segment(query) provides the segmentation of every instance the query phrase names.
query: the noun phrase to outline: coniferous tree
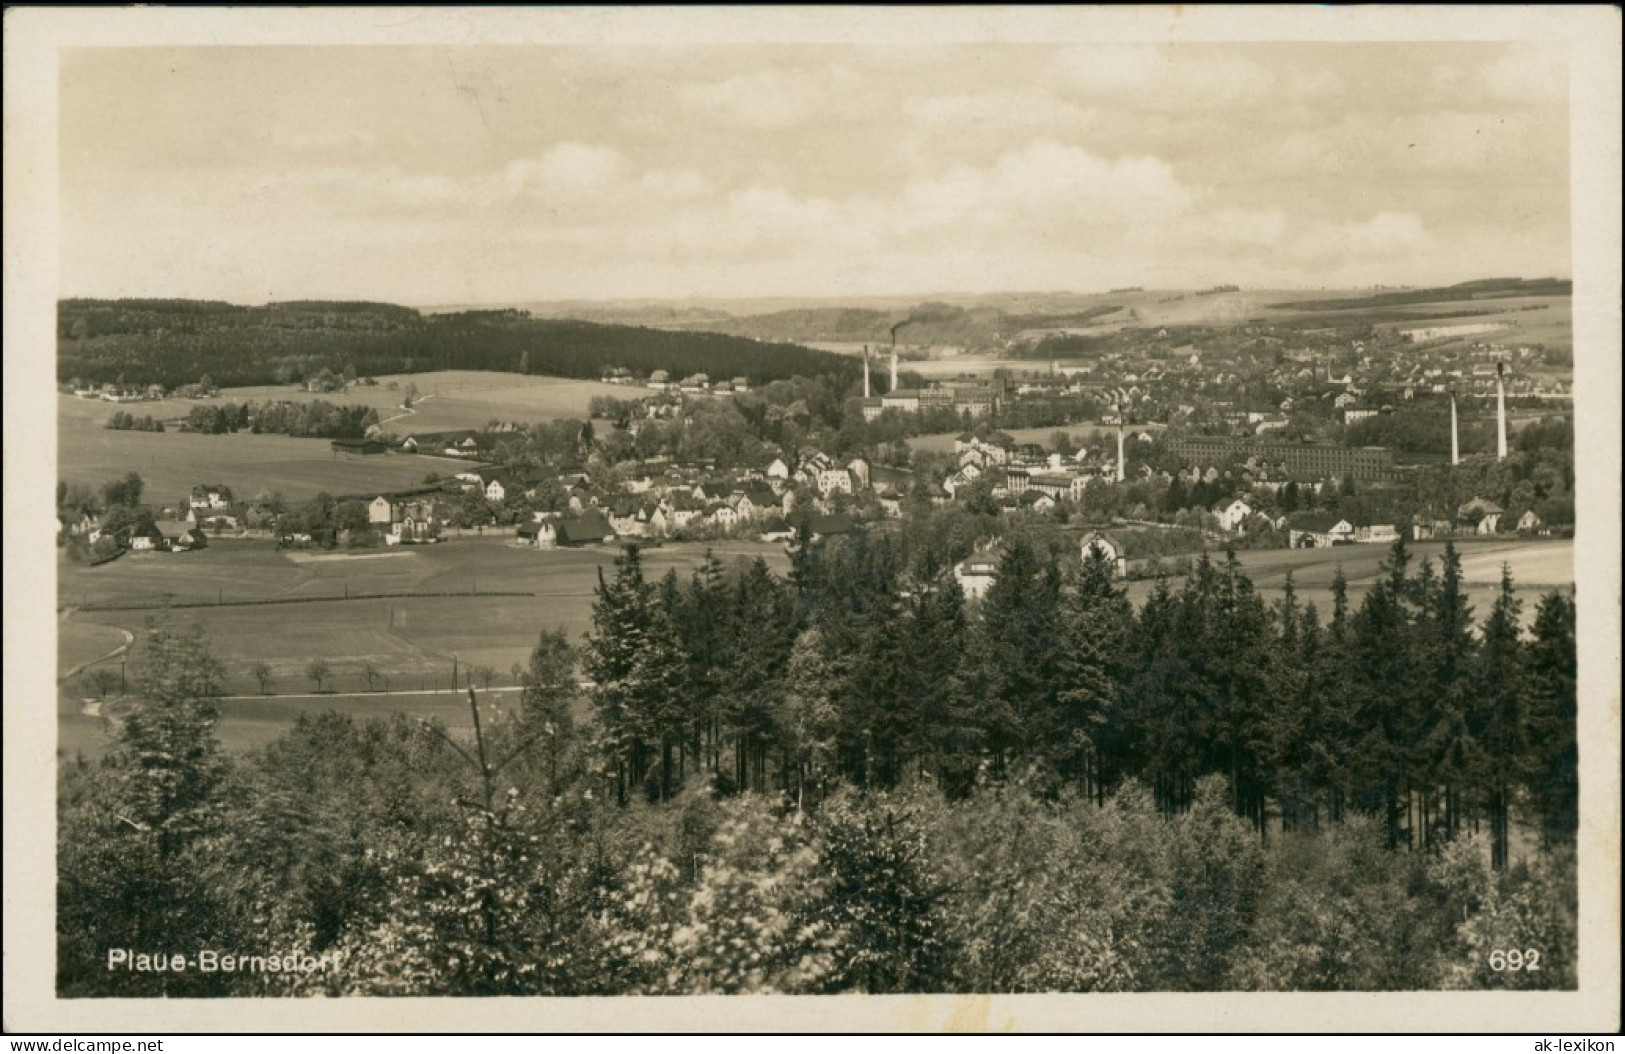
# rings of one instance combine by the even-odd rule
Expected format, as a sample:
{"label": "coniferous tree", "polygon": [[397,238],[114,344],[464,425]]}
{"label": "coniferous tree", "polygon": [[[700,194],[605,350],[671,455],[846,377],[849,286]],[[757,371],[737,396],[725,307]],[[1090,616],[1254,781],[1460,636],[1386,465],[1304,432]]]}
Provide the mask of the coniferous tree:
{"label": "coniferous tree", "polygon": [[1080,782],[1086,795],[1101,802],[1118,777],[1125,760],[1126,742],[1122,680],[1128,668],[1125,661],[1133,612],[1123,592],[1112,585],[1110,567],[1098,549],[1090,547],[1075,578],[1064,593],[1059,608],[1060,690],[1058,696],[1066,752],[1061,759],[1065,775]]}
{"label": "coniferous tree", "polygon": [[1525,702],[1529,755],[1525,772],[1532,802],[1540,818],[1543,839],[1547,846],[1573,844],[1578,827],[1577,661],[1576,640],[1576,605],[1572,595],[1553,591],[1542,598],[1537,606],[1532,640],[1525,649]]}
{"label": "coniferous tree", "polygon": [[904,719],[897,739],[902,764],[918,772],[944,776],[957,767],[954,730],[965,705],[961,672],[967,629],[964,592],[948,569],[934,567],[929,560],[910,579],[902,628],[900,699]]}
{"label": "coniferous tree", "polygon": [[1473,687],[1471,676],[1476,647],[1472,635],[1471,612],[1462,584],[1460,557],[1452,542],[1446,543],[1437,580],[1425,573],[1417,581],[1418,599],[1426,608],[1414,635],[1422,655],[1414,666],[1428,675],[1428,691],[1415,709],[1421,734],[1411,762],[1419,787],[1418,809],[1427,842],[1454,839],[1464,820],[1463,794],[1478,784],[1486,768],[1482,744],[1469,724]]}
{"label": "coniferous tree", "polygon": [[1513,590],[1510,567],[1504,564],[1499,592],[1483,627],[1483,641],[1476,665],[1470,713],[1470,729],[1483,755],[1482,787],[1491,836],[1493,869],[1503,870],[1508,862],[1510,793],[1525,761],[1527,724],[1522,711],[1526,692],[1523,682],[1524,665],[1519,637],[1521,605]]}
{"label": "coniferous tree", "polygon": [[978,637],[981,646],[978,658],[985,666],[986,692],[981,720],[987,738],[986,744],[995,773],[1003,775],[1017,759],[1028,759],[1045,772],[1051,772],[1065,749],[1063,717],[1059,702],[1061,657],[1058,637],[1060,577],[1052,557],[1047,559],[1026,536],[1018,534],[1007,540],[994,581],[981,605]]}

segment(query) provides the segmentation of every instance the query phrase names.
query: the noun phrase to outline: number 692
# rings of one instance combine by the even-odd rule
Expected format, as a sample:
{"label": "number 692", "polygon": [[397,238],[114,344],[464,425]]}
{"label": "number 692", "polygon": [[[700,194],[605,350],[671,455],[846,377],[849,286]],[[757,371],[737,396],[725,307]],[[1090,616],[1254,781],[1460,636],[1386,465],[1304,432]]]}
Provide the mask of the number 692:
{"label": "number 692", "polygon": [[1541,954],[1539,950],[1533,949],[1522,950],[1514,949],[1509,950],[1495,949],[1488,954],[1488,964],[1492,971],[1499,972],[1510,971],[1515,972],[1519,971],[1530,972],[1539,971]]}

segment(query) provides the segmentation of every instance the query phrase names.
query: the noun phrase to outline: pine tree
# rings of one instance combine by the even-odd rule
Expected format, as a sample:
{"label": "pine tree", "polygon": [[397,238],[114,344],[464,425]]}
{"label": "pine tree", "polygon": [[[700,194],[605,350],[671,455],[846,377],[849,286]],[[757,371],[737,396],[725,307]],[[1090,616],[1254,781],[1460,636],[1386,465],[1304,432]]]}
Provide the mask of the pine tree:
{"label": "pine tree", "polygon": [[901,768],[941,776],[951,767],[958,767],[949,758],[955,750],[954,729],[964,705],[961,672],[967,629],[963,591],[949,569],[934,566],[929,559],[910,577],[902,627],[900,699],[903,720],[897,736]]}
{"label": "pine tree", "polygon": [[647,648],[653,606],[649,589],[643,578],[639,547],[629,544],[616,559],[614,579],[606,581],[600,569],[592,618],[593,629],[588,638],[584,666],[589,679],[593,682],[592,697],[596,720],[611,762],[617,800],[625,802],[627,792],[646,775],[648,744],[644,737],[648,726],[641,711],[641,686],[636,679],[641,655]]}
{"label": "pine tree", "polygon": [[1514,592],[1510,566],[1503,565],[1500,589],[1483,628],[1483,643],[1477,660],[1472,690],[1474,703],[1470,712],[1470,728],[1485,758],[1482,779],[1492,843],[1492,867],[1504,870],[1508,861],[1510,788],[1516,785],[1520,767],[1527,763],[1526,724],[1522,710],[1526,692],[1523,682],[1524,665],[1519,637],[1521,604]]}
{"label": "pine tree", "polygon": [[1573,596],[1553,591],[1538,603],[1531,641],[1525,649],[1525,709],[1528,731],[1529,759],[1525,773],[1532,800],[1540,818],[1544,840],[1548,846],[1574,843],[1578,825],[1577,664],[1576,635],[1576,606]]}
{"label": "pine tree", "polygon": [[833,771],[837,715],[835,705],[829,694],[828,662],[817,629],[807,629],[796,638],[786,665],[782,703],[775,715],[775,733],[788,755],[787,789],[793,796],[798,808],[804,805],[809,787],[817,800],[822,798]]}
{"label": "pine tree", "polygon": [[577,658],[564,632],[559,630],[542,631],[520,678],[521,685],[519,727],[521,736],[540,735],[543,739],[549,779],[556,789],[558,779],[558,763],[573,740],[572,700],[576,692],[575,669]]}
{"label": "pine tree", "polygon": [[1029,758],[1043,770],[1051,771],[1063,749],[1062,713],[1057,699],[1060,686],[1058,641],[1060,577],[1052,557],[1044,560],[1030,540],[1019,533],[1006,541],[994,581],[981,605],[978,637],[982,643],[978,660],[985,664],[987,691],[981,718],[994,771],[1001,776],[1016,759]]}
{"label": "pine tree", "polygon": [[796,637],[795,599],[760,558],[747,567],[733,589],[732,611],[728,624],[734,628],[727,663],[728,673],[722,687],[728,732],[734,748],[735,762],[734,780],[738,789],[769,789],[769,760],[778,760],[774,716],[781,701],[781,679]]}
{"label": "pine tree", "polygon": [[1061,686],[1058,696],[1065,739],[1062,766],[1067,775],[1081,783],[1085,794],[1101,802],[1118,776],[1125,750],[1122,676],[1132,611],[1123,592],[1112,585],[1109,566],[1098,549],[1090,548],[1075,579],[1063,595],[1059,610],[1059,671]]}
{"label": "pine tree", "polygon": [[1427,841],[1432,844],[1436,829],[1444,840],[1454,839],[1464,820],[1463,793],[1477,785],[1486,768],[1482,744],[1468,724],[1473,686],[1470,680],[1476,649],[1471,630],[1471,610],[1462,586],[1461,559],[1452,542],[1446,543],[1437,579],[1429,573],[1431,565],[1426,563],[1416,582],[1417,600],[1425,608],[1414,633],[1413,647],[1421,650],[1414,667],[1428,676],[1429,690],[1416,706],[1414,717],[1421,734],[1409,760],[1421,793],[1417,805]]}

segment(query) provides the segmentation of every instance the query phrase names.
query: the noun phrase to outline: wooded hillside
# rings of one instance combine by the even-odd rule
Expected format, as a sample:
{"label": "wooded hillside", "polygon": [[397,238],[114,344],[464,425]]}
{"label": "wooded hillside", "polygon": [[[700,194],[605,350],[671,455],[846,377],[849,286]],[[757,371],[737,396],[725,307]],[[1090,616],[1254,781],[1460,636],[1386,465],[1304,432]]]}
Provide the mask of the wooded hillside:
{"label": "wooded hillside", "polygon": [[535,319],[517,310],[476,311],[426,316],[410,308],[362,302],[293,302],[247,307],[209,301],[163,300],[63,300],[58,309],[58,379],[95,383],[162,384],[171,388],[207,377],[224,386],[296,383],[323,370],[362,376],[450,369],[486,369],[575,378],[598,378],[607,367],[620,366],[642,376],[661,368],[678,377],[704,372],[714,379],[746,376],[754,383],[827,373],[855,379],[861,367],[852,360],[802,347],[705,332],[678,332],[564,320]]}

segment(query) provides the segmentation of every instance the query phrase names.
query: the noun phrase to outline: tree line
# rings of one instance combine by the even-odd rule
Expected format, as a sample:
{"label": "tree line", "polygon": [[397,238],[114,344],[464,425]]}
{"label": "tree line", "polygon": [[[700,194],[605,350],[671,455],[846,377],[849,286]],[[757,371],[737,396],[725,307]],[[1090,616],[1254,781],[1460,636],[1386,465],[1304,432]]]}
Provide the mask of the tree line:
{"label": "tree line", "polygon": [[1510,802],[1519,800],[1550,842],[1571,839],[1574,827],[1573,600],[1558,592],[1541,599],[1531,642],[1520,637],[1521,605],[1508,572],[1487,617],[1475,628],[1454,546],[1416,569],[1402,538],[1389,553],[1383,576],[1354,607],[1339,573],[1330,613],[1299,602],[1289,579],[1282,600],[1267,605],[1234,559],[1203,555],[1178,589],[1164,579],[1136,612],[1097,553],[1077,564],[1017,532],[1005,538],[994,583],[973,609],[945,565],[924,547],[908,556],[887,536],[799,547],[787,581],[757,563],[733,579],[710,561],[689,581],[645,582],[636,548],[628,548],[601,586],[584,661],[615,795],[667,799],[696,774],[729,792],[751,790],[817,797],[836,784],[886,788],[927,777],[952,796],[1018,774],[1100,800],[1128,779],[1143,780],[1170,814],[1188,808],[1201,777],[1217,774],[1229,781],[1234,810],[1266,835],[1270,809],[1289,827],[1341,821],[1351,810],[1381,817],[1389,845],[1448,843],[1468,825],[1488,824],[1498,864],[1506,862]]}
{"label": "tree line", "polygon": [[380,423],[376,409],[358,404],[340,406],[323,400],[303,402],[276,400],[256,404],[227,402],[219,405],[193,407],[185,420],[186,430],[207,434],[224,434],[241,431],[302,437],[335,439],[364,437],[368,429]]}

